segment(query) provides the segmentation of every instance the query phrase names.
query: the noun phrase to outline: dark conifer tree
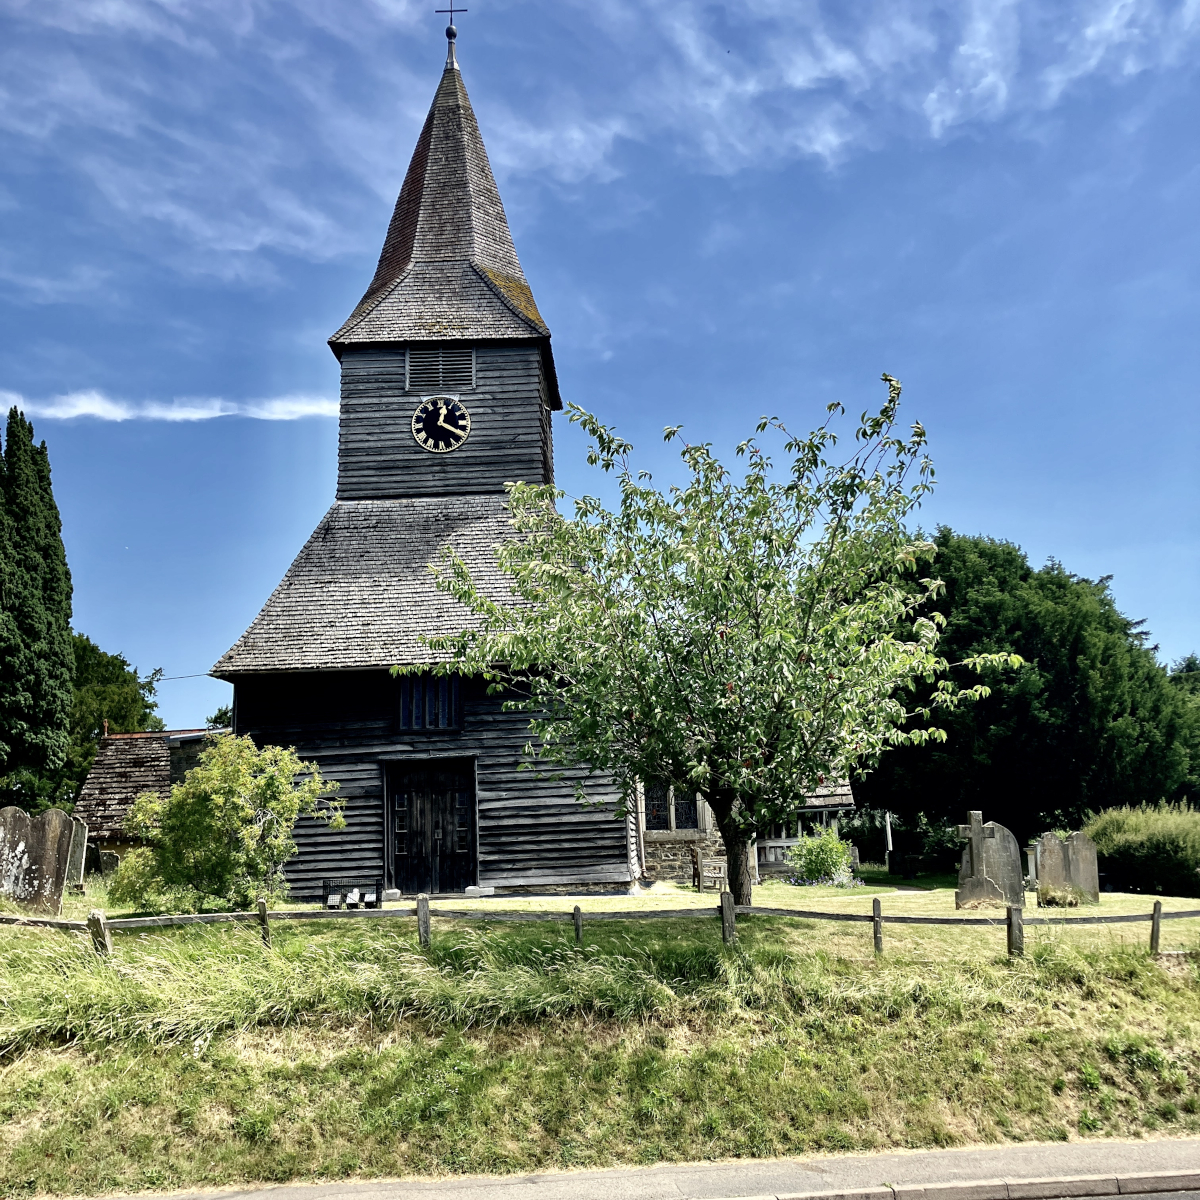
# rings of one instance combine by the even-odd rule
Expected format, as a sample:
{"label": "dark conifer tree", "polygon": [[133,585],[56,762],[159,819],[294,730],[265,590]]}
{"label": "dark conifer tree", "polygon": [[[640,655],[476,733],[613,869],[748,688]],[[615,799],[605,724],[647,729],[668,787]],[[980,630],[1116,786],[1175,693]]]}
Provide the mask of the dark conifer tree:
{"label": "dark conifer tree", "polygon": [[14,727],[20,723],[20,687],[21,641],[15,617],[13,599],[20,590],[16,577],[16,565],[13,546],[12,521],[7,498],[7,465],[0,446],[0,778],[4,775],[14,748]]}
{"label": "dark conifer tree", "polygon": [[3,499],[4,517],[4,623],[0,633],[4,657],[0,680],[0,740],[6,748],[2,769],[8,799],[23,806],[37,807],[38,779],[61,768],[68,747],[74,663],[70,629],[72,586],[61,535],[61,520],[52,492],[49,458],[45,443],[35,446],[32,426],[15,407],[9,412],[4,447]]}
{"label": "dark conifer tree", "polygon": [[[937,718],[949,736],[946,743],[899,747],[884,754],[877,769],[854,786],[857,800],[871,809],[888,809],[913,826],[920,815],[935,823],[964,821],[969,809],[980,809],[1024,839],[1054,828],[1079,828],[1088,812],[1121,805],[1196,798],[1200,789],[1200,705],[1192,705],[1186,660],[1169,676],[1140,625],[1118,611],[1107,577],[1093,581],[1070,574],[1055,561],[1035,570],[1021,548],[1004,541],[959,535],[943,526],[934,539],[940,551],[930,571],[945,582],[946,593],[931,605],[947,621],[938,652],[953,662],[981,653],[1016,652],[1026,661],[1017,671],[984,671],[992,695]],[[978,681],[976,673],[959,668],[951,674],[962,687]]]}

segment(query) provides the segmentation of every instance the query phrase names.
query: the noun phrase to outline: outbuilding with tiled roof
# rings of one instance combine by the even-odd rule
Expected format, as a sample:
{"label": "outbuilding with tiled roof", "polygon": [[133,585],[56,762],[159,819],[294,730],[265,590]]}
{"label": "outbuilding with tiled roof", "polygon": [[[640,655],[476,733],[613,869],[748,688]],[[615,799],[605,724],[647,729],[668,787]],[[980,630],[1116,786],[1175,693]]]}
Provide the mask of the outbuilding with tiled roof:
{"label": "outbuilding with tiled roof", "polygon": [[87,824],[89,844],[103,851],[123,852],[132,842],[124,826],[129,810],[138,796],[149,792],[163,797],[197,763],[205,738],[218,731],[203,729],[106,734],[101,738],[95,759],[82,787],[73,815]]}

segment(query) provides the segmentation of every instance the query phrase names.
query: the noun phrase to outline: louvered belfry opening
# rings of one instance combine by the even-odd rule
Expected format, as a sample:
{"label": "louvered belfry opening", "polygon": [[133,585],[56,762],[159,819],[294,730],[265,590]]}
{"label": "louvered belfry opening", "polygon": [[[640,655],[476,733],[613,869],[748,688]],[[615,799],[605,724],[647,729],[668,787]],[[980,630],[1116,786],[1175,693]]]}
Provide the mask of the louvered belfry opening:
{"label": "louvered belfry opening", "polygon": [[407,361],[407,390],[424,392],[440,390],[473,391],[475,379],[475,354],[473,348],[455,348],[437,346],[429,348],[416,348],[408,350]]}

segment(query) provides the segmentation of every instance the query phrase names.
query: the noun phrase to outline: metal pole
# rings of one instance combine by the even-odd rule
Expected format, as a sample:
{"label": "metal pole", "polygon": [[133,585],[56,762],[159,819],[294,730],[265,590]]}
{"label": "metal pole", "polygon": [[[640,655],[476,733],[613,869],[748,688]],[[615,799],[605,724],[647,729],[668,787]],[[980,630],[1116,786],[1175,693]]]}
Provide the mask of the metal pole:
{"label": "metal pole", "polygon": [[723,942],[728,945],[735,943],[737,939],[735,910],[734,899],[731,892],[723,890],[720,894],[720,908]]}
{"label": "metal pole", "polygon": [[583,937],[583,918],[581,909],[577,904],[573,910],[573,919],[576,945],[581,945]]}
{"label": "metal pole", "polygon": [[1159,954],[1160,946],[1162,907],[1162,900],[1155,900],[1153,907],[1150,937],[1150,952],[1155,955]]}
{"label": "metal pole", "polygon": [[883,952],[883,925],[880,899],[876,897],[872,900],[873,916],[873,931],[874,951],[877,955]]}
{"label": "metal pole", "polygon": [[260,924],[262,941],[267,948],[271,948],[271,937],[268,920],[268,912],[267,901],[263,898],[259,898],[257,903],[258,919]]}
{"label": "metal pole", "polygon": [[417,920],[419,944],[423,948],[429,948],[431,944],[431,930],[430,921],[429,898],[427,894],[422,893],[417,896]]}
{"label": "metal pole", "polygon": [[90,912],[87,920],[87,924],[96,953],[103,956],[112,954],[113,950],[112,937],[104,912],[97,909]]}
{"label": "metal pole", "polygon": [[1007,910],[1007,931],[1008,953],[1010,957],[1023,956],[1024,947],[1023,913],[1021,907],[1009,906]]}

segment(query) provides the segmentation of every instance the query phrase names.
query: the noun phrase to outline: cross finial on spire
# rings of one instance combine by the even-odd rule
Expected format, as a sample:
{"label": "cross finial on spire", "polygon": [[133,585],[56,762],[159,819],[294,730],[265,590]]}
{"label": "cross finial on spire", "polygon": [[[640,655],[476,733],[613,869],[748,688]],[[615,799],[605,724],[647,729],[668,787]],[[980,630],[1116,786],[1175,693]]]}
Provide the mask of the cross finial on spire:
{"label": "cross finial on spire", "polygon": [[465,8],[455,8],[452,0],[450,0],[450,6],[443,10],[435,10],[435,12],[449,14],[450,22],[445,31],[448,42],[448,49],[446,66],[457,68],[455,52],[455,40],[457,36],[457,30],[453,22],[455,13],[464,13],[469,11]]}

